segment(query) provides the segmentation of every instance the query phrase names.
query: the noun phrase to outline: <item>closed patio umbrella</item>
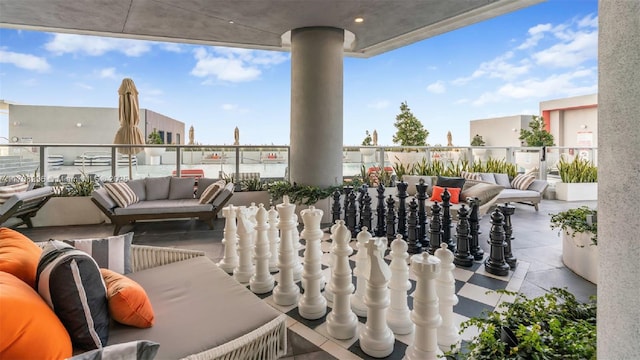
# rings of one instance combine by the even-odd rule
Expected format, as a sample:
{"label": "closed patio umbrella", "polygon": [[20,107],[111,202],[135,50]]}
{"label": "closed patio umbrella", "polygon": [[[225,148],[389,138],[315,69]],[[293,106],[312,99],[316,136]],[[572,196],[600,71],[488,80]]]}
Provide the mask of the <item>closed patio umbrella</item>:
{"label": "closed patio umbrella", "polygon": [[[119,95],[119,117],[120,127],[117,132],[114,139],[114,144],[122,144],[131,145],[144,144],[143,136],[138,126],[140,120],[139,115],[138,92],[132,78],[124,78],[118,91]],[[132,179],[131,155],[139,153],[143,148],[130,147],[132,148],[118,148],[119,153],[128,155],[129,165],[129,179]]]}

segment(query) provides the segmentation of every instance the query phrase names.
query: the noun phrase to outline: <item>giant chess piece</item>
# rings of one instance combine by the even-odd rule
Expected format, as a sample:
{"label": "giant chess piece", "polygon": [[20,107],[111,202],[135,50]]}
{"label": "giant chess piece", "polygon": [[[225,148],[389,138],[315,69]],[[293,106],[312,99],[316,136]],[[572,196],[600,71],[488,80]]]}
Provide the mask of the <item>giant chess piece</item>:
{"label": "giant chess piece", "polygon": [[368,194],[368,185],[364,184],[358,189],[358,195],[357,199],[358,207],[358,214],[357,229],[359,229],[363,227],[364,226],[363,221],[363,216],[362,218],[364,207],[364,200],[365,194]]}
{"label": "giant chess piece", "polygon": [[365,246],[369,260],[369,264],[366,275],[367,279],[367,287],[364,301],[367,308],[367,319],[364,330],[359,337],[360,346],[364,353],[370,356],[378,358],[389,356],[393,351],[395,340],[393,333],[387,324],[386,317],[386,311],[390,304],[390,296],[388,286],[391,275],[391,271],[389,267],[383,259],[384,251],[380,252],[383,244],[386,249],[386,241],[378,237],[367,242]]}
{"label": "giant chess piece", "polygon": [[515,214],[515,207],[506,203],[506,204],[498,206],[504,217],[504,227],[506,247],[505,248],[505,262],[509,265],[511,269],[515,269],[517,264],[517,258],[513,255],[511,243],[513,239],[512,236],[513,232],[513,228],[511,220],[511,215]]}
{"label": "giant chess piece", "polygon": [[387,206],[386,225],[386,236],[389,244],[395,239],[396,231],[396,216],[394,208],[395,204],[395,200],[394,200],[392,195],[389,195],[386,201]]}
{"label": "giant chess piece", "polygon": [[470,251],[472,255],[476,261],[481,261],[484,256],[484,251],[479,245],[479,236],[480,232],[479,219],[479,200],[476,196],[476,198],[468,198],[468,202],[471,209],[471,212],[469,216],[470,230]]}
{"label": "giant chess piece", "polygon": [[[277,286],[273,289],[273,298],[275,303],[282,306],[288,306],[296,304],[300,293],[300,290],[293,280],[294,252],[292,234],[292,230],[295,226],[293,219],[295,209],[295,205],[289,202],[289,197],[285,195],[283,198],[283,203],[276,206],[280,218],[279,225],[281,233],[281,241],[279,251],[279,268],[280,272]],[[297,252],[295,255],[297,257]]]}
{"label": "giant chess piece", "polygon": [[[330,227],[330,237],[332,240],[328,257],[329,257],[328,262],[328,266],[327,270],[329,275],[328,277],[330,281],[332,277],[332,273],[335,262],[335,257],[334,253],[337,246],[335,234],[340,224],[344,225],[344,220],[338,220]],[[333,293],[329,285],[325,287],[323,294],[325,298],[329,301],[333,302]],[[349,243],[351,239],[350,233],[348,241]]]}
{"label": "giant chess piece", "polygon": [[418,235],[418,239],[423,249],[427,249],[429,245],[428,234],[428,223],[427,218],[426,205],[427,193],[428,185],[425,184],[425,180],[421,178],[416,186],[417,193],[416,198],[418,201],[418,225],[420,226],[420,230]]}
{"label": "giant chess piece", "polygon": [[470,252],[470,239],[469,230],[468,211],[463,203],[458,211],[458,224],[456,230],[457,249],[455,253],[454,264],[466,267],[472,267],[474,259]]}
{"label": "giant chess piece", "polygon": [[233,272],[234,278],[241,283],[247,283],[253,275],[255,270],[252,260],[253,246],[252,241],[255,230],[251,222],[248,218],[249,214],[247,208],[237,208],[236,213],[238,224],[238,246],[239,262],[238,267],[235,268]]}
{"label": "giant chess piece", "polygon": [[361,221],[361,226],[359,227],[366,227],[369,229],[373,229],[372,226],[372,219],[371,198],[367,191],[363,197],[363,204],[361,213],[360,217]]}
{"label": "giant chess piece", "polygon": [[442,225],[440,216],[441,206],[435,201],[431,208],[432,217],[430,223],[430,246],[428,252],[433,255],[438,248],[440,248],[442,233],[441,229]]}
{"label": "giant chess piece", "polygon": [[357,242],[357,252],[355,260],[355,267],[353,272],[356,277],[356,288],[355,293],[351,295],[351,308],[355,314],[361,317],[367,317],[367,308],[364,302],[364,298],[366,290],[366,271],[369,265],[368,263],[369,259],[367,255],[365,244],[372,238],[371,234],[365,230],[359,233],[356,238]]}
{"label": "giant chess piece", "polygon": [[332,237],[333,241],[332,254],[333,263],[332,266],[332,273],[328,289],[333,295],[333,308],[326,318],[327,326],[327,331],[332,338],[341,339],[349,339],[355,337],[358,324],[358,320],[355,314],[351,309],[350,298],[355,288],[352,282],[352,271],[349,265],[349,257],[353,251],[349,244],[351,237],[351,233],[342,220],[338,220],[332,228]]}
{"label": "giant chess piece", "polygon": [[349,206],[349,202],[350,196],[353,190],[353,186],[344,186],[343,189],[344,197],[343,202],[343,206],[345,218],[344,217],[345,223],[346,225],[347,223],[347,215],[346,213]]}
{"label": "giant chess piece", "polygon": [[450,209],[451,205],[450,198],[451,200],[451,196],[447,188],[445,188],[442,194],[442,215],[441,219],[442,225],[442,230],[441,234],[442,234],[440,242],[446,243],[448,247],[452,252],[455,251],[456,244],[453,242],[451,234],[452,221]]}
{"label": "giant chess piece", "polygon": [[505,261],[504,250],[506,246],[504,228],[504,217],[497,207],[491,215],[491,224],[492,224],[489,236],[490,236],[490,256],[485,262],[485,270],[493,275],[502,276],[508,275],[510,267]]}
{"label": "giant chess piece", "polygon": [[453,263],[454,256],[445,243],[441,243],[441,248],[435,251],[435,255],[441,262],[441,270],[436,280],[436,292],[439,300],[439,310],[442,321],[437,331],[438,346],[444,351],[454,348],[459,348],[461,341],[461,337],[458,332],[460,332],[454,321],[454,313],[453,308],[458,302],[458,298],[455,294],[455,279],[453,273],[455,266]]}
{"label": "giant chess piece", "polygon": [[[303,267],[300,260],[299,252],[302,247],[302,245],[300,241],[300,237],[298,216],[294,213],[293,218],[294,227],[291,229],[292,233],[292,237],[294,252],[294,258],[293,277],[295,282],[300,281],[302,278]],[[302,282],[302,286],[304,289],[304,282]]]}
{"label": "giant chess piece", "polygon": [[269,265],[269,271],[273,273],[278,271],[278,252],[280,242],[278,226],[278,213],[273,205],[268,212],[268,221],[269,227],[268,234],[270,254]]}
{"label": "giant chess piece", "polygon": [[401,237],[401,235],[397,235],[397,238],[392,242],[390,255],[392,259],[390,265],[391,273],[391,277],[389,285],[391,295],[390,306],[387,311],[387,324],[394,333],[400,335],[412,333],[414,329],[414,325],[410,317],[410,312],[407,301],[407,292],[411,287],[409,280],[409,268],[407,261],[409,256],[407,243]]}
{"label": "giant chess piece", "polygon": [[404,239],[408,238],[407,231],[407,222],[406,199],[408,196],[407,189],[409,185],[405,182],[399,182],[397,185],[398,209],[397,230],[397,234],[402,235]]}
{"label": "giant chess piece", "polygon": [[237,235],[236,212],[236,208],[232,205],[228,206],[223,208],[222,213],[225,220],[225,228],[224,228],[222,244],[224,245],[224,255],[222,260],[217,265],[223,270],[229,274],[233,274],[234,269],[239,265],[239,259],[237,251]]}
{"label": "giant chess piece", "polygon": [[321,265],[322,250],[321,249],[321,241],[323,233],[320,228],[320,224],[323,215],[323,211],[312,206],[308,209],[302,210],[301,215],[304,224],[304,228],[301,235],[306,241],[306,246],[304,256],[304,268],[302,276],[306,285],[304,293],[299,302],[298,309],[300,316],[306,319],[315,320],[323,317],[326,313],[327,307],[327,303],[321,292],[324,283]]}
{"label": "giant chess piece", "polygon": [[422,253],[422,245],[418,238],[420,231],[418,224],[418,220],[417,211],[418,206],[414,197],[411,202],[409,206],[408,231],[408,241],[407,241],[409,253],[413,254]]}
{"label": "giant chess piece", "polygon": [[356,237],[358,232],[356,219],[357,215],[356,200],[356,195],[354,191],[349,194],[348,206],[345,211],[346,212],[345,221],[346,225],[350,230],[352,234],[352,237]]}
{"label": "giant chess piece", "polygon": [[251,278],[249,282],[251,291],[257,294],[263,294],[272,291],[274,287],[274,279],[269,270],[269,262],[271,255],[269,251],[270,246],[268,238],[268,234],[269,226],[267,222],[267,211],[262,204],[260,204],[255,216],[257,224],[255,227],[256,235],[254,258],[255,262],[255,273]]}
{"label": "giant chess piece", "polygon": [[380,237],[384,237],[386,234],[385,211],[385,195],[384,197],[385,188],[383,184],[379,184],[376,190],[378,195],[377,196],[377,204],[376,208],[377,220],[377,226],[375,232],[375,236]]}
{"label": "giant chess piece", "polygon": [[411,360],[418,360],[435,359],[443,354],[438,345],[437,329],[440,325],[442,321],[439,311],[438,299],[435,286],[435,281],[440,271],[440,260],[436,257],[424,252],[421,254],[411,256],[411,269],[416,278],[416,289],[413,294],[413,309],[411,313],[411,318],[415,325],[414,339],[413,344],[406,349],[404,359]]}
{"label": "giant chess piece", "polygon": [[341,196],[341,192],[339,190],[335,190],[332,196],[333,197],[332,212],[332,223],[334,223],[341,218],[341,210],[342,212],[340,200]]}

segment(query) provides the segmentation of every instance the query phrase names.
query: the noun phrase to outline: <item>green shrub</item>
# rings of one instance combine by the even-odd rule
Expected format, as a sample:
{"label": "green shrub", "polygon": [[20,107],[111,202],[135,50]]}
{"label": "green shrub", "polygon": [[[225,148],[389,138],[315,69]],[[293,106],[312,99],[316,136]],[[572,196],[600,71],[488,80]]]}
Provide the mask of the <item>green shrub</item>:
{"label": "green shrub", "polygon": [[335,190],[342,190],[342,186],[331,186],[327,188],[321,188],[317,186],[292,184],[287,181],[281,180],[283,181],[277,181],[267,184],[267,189],[270,194],[272,200],[275,201],[280,199],[285,195],[289,196],[290,202],[296,204],[313,205],[319,200],[327,198],[332,195]]}
{"label": "green shrub", "polygon": [[563,157],[561,157],[557,166],[562,182],[567,183],[590,183],[597,182],[597,168],[591,161],[577,157],[575,157],[573,161],[569,162]]}
{"label": "green shrub", "polygon": [[[580,206],[582,207],[567,210],[555,214],[551,214],[551,228],[554,229],[558,228],[560,231],[569,232],[570,229],[572,237],[577,233],[589,233],[593,234],[591,238],[593,245],[597,245],[597,209],[592,209],[586,206]],[[587,219],[588,216],[592,218],[591,223]]]}

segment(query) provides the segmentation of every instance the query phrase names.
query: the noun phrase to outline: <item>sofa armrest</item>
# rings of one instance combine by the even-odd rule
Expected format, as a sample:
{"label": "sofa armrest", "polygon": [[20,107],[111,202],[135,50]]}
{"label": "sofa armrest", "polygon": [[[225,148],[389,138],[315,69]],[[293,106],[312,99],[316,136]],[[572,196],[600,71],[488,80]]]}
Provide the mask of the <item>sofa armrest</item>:
{"label": "sofa armrest", "polygon": [[537,179],[533,181],[533,183],[526,189],[528,190],[532,190],[542,194],[548,186],[548,182],[545,180],[541,180]]}
{"label": "sofa armrest", "polygon": [[118,206],[114,200],[113,200],[104,187],[102,187],[92,192],[92,197],[103,207],[108,210],[112,210],[113,208]]}
{"label": "sofa armrest", "polygon": [[131,245],[131,253],[133,272],[164,265],[205,255],[204,251],[191,250],[172,248],[151,246],[139,245]]}

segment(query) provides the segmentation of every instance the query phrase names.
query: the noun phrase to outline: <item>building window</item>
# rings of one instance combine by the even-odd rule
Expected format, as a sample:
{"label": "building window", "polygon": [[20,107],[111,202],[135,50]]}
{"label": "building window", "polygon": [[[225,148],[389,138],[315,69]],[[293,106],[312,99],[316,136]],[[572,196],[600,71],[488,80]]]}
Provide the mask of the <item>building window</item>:
{"label": "building window", "polygon": [[181,136],[178,132],[176,135],[176,142],[177,144],[181,144]]}
{"label": "building window", "polygon": [[158,131],[158,132],[160,136],[163,141],[164,144],[166,144],[165,137],[165,132],[163,131]]}
{"label": "building window", "polygon": [[166,143],[168,144],[172,144],[173,143],[172,140],[172,134],[171,132],[167,132],[167,139]]}

